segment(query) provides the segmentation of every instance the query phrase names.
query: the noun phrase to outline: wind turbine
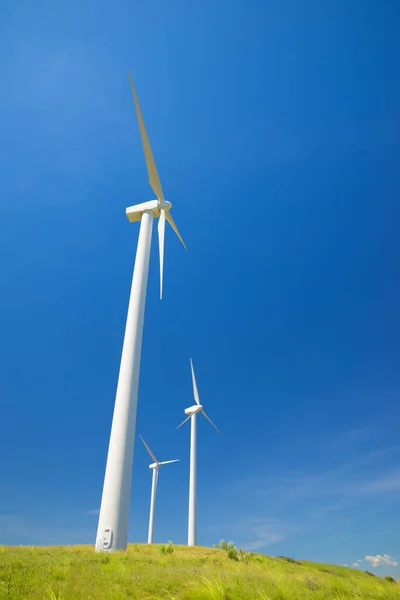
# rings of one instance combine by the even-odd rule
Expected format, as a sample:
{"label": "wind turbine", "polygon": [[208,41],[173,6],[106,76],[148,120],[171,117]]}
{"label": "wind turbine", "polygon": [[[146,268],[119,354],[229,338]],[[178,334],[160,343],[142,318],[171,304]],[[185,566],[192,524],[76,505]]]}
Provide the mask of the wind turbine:
{"label": "wind turbine", "polygon": [[119,549],[126,549],[127,541],[134,444],[141,351],[146,293],[153,220],[159,216],[158,231],[160,267],[160,298],[162,298],[165,224],[166,219],[186,249],[186,247],[170,212],[172,204],[165,200],[130,72],[129,74],[146,162],[150,185],[157,199],[126,208],[126,215],[130,222],[141,221],[130,296],[111,432],[107,460],[95,548],[99,550],[111,551]]}
{"label": "wind turbine", "polygon": [[221,433],[205,412],[202,405],[201,405],[196,381],[192,359],[190,359],[194,398],[196,404],[186,409],[185,412],[188,416],[177,428],[178,429],[191,418],[190,462],[189,504],[188,531],[188,546],[192,546],[196,545],[196,461],[196,417],[198,413],[201,413],[211,424],[220,435]]}
{"label": "wind turbine", "polygon": [[148,544],[153,544],[154,517],[155,501],[156,497],[156,493],[158,478],[158,471],[160,466],[163,465],[177,462],[180,460],[178,459],[167,461],[159,462],[141,435],[138,437],[140,437],[150,456],[154,462],[148,466],[153,470],[152,481],[151,497],[150,510],[149,522],[148,537]]}

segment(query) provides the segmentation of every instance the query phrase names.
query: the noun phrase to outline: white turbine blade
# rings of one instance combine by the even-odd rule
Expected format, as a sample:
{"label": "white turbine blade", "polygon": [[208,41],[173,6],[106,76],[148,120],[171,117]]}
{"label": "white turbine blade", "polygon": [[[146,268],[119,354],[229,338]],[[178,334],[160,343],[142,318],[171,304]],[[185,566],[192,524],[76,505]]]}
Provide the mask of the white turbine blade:
{"label": "white turbine blade", "polygon": [[165,223],[166,213],[165,209],[161,209],[160,214],[158,225],[159,250],[160,266],[160,299],[162,299],[163,285],[163,276],[164,254],[164,247],[165,227]]}
{"label": "white turbine blade", "polygon": [[152,152],[145,127],[139,104],[130,71],[129,76],[134,99],[135,106],[138,120],[145,157],[150,185],[160,202],[164,199],[163,193],[157,170]]}
{"label": "white turbine blade", "polygon": [[154,462],[159,463],[155,456],[152,452],[147,444],[141,435],[139,433],[139,436],[147,450],[149,454],[153,460]]}
{"label": "white turbine blade", "polygon": [[191,418],[192,415],[191,414],[185,419],[184,420],[181,424],[180,422],[180,425],[176,428],[178,429]]}
{"label": "white turbine blade", "polygon": [[222,435],[218,428],[216,426],[205,412],[204,410],[201,410],[201,412],[205,417],[211,424],[216,430],[220,435]]}
{"label": "white turbine blade", "polygon": [[172,463],[179,462],[180,459],[174,459],[176,460],[165,461],[158,463],[161,465],[169,464]]}
{"label": "white turbine blade", "polygon": [[179,231],[169,211],[166,214],[166,218],[172,228],[181,242],[185,249],[186,251],[187,249],[187,248]]}
{"label": "white turbine blade", "polygon": [[192,376],[192,380],[194,397],[196,404],[200,406],[200,402],[198,390],[195,376],[193,364],[191,357],[190,359],[191,368]]}

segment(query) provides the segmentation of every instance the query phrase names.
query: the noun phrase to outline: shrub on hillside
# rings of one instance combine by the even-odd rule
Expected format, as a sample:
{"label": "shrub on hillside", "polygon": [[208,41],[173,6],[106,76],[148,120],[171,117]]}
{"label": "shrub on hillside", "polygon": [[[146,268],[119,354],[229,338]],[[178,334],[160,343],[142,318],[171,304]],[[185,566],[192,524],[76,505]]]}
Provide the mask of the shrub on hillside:
{"label": "shrub on hillside", "polygon": [[245,551],[241,548],[238,550],[232,541],[226,542],[225,540],[221,540],[219,544],[214,544],[212,548],[220,549],[226,551],[227,555],[230,559],[243,561],[248,562],[251,560],[257,560],[260,562],[264,562],[264,559],[255,555],[254,553]]}
{"label": "shrub on hillside", "polygon": [[170,541],[169,540],[167,544],[160,545],[158,548],[158,551],[163,554],[170,554],[174,552],[174,550],[173,543]]}
{"label": "shrub on hillside", "polygon": [[236,548],[233,542],[230,541],[228,544],[226,549],[228,557],[231,559],[235,560],[239,560],[238,553]]}
{"label": "shrub on hillside", "polygon": [[391,576],[385,576],[385,578],[384,579],[389,582],[394,583],[397,581]]}

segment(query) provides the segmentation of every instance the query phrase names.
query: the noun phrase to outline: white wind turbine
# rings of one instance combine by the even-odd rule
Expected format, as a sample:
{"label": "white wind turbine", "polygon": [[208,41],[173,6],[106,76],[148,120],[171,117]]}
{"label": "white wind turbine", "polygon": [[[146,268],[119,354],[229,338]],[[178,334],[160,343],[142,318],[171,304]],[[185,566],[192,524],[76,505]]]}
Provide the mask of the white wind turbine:
{"label": "white wind turbine", "polygon": [[143,325],[153,220],[159,216],[158,231],[160,267],[160,297],[162,299],[165,222],[167,220],[186,249],[186,247],[170,212],[172,204],[165,200],[130,72],[129,74],[147,167],[150,185],[158,199],[126,208],[126,215],[130,222],[141,221],[132,283],[120,367],[106,467],[96,541],[96,549],[110,551],[118,549],[126,549],[127,540],[135,431]]}
{"label": "white wind turbine", "polygon": [[196,545],[196,539],[197,535],[196,526],[196,445],[196,419],[197,413],[201,413],[208,420],[218,433],[221,433],[205,412],[202,405],[201,405],[196,381],[192,359],[190,359],[194,397],[196,404],[186,409],[185,412],[188,416],[178,427],[178,429],[191,418],[190,462],[189,504],[188,529],[188,546],[192,546]]}
{"label": "white wind turbine", "polygon": [[153,544],[154,517],[154,513],[156,496],[157,485],[158,481],[158,471],[160,466],[163,465],[178,462],[180,459],[171,460],[162,462],[158,461],[141,435],[138,437],[140,437],[150,456],[154,462],[148,466],[153,470],[152,481],[151,497],[150,508],[149,523],[148,536],[148,544]]}

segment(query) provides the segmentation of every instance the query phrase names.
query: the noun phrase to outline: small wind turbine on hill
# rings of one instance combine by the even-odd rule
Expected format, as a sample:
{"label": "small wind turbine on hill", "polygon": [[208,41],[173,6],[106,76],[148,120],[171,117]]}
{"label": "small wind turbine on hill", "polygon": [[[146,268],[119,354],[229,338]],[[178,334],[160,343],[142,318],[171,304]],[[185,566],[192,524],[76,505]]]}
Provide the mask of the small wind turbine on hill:
{"label": "small wind turbine on hill", "polygon": [[196,404],[186,409],[185,412],[188,416],[178,427],[178,429],[191,418],[190,462],[189,504],[188,529],[188,546],[192,546],[196,545],[196,539],[197,535],[196,526],[196,447],[196,428],[197,424],[196,419],[197,413],[201,413],[211,424],[220,435],[221,433],[205,412],[202,405],[201,405],[196,381],[192,359],[190,359],[194,398]]}
{"label": "small wind turbine on hill", "polygon": [[178,459],[160,462],[157,459],[150,449],[141,435],[139,435],[150,456],[154,462],[148,466],[153,470],[152,483],[151,495],[150,510],[149,520],[148,539],[148,544],[153,544],[154,517],[154,513],[156,496],[157,485],[158,481],[158,471],[160,466],[163,465],[177,462],[180,460]]}
{"label": "small wind turbine on hill", "polygon": [[141,221],[127,318],[110,439],[103,489],[96,541],[96,549],[110,551],[118,549],[126,549],[128,528],[137,403],[144,315],[153,220],[159,216],[158,231],[160,267],[160,298],[162,298],[165,224],[167,220],[184,246],[184,242],[170,213],[172,204],[165,200],[131,76],[129,74],[147,167],[150,185],[157,199],[127,208],[126,215],[130,222]]}

